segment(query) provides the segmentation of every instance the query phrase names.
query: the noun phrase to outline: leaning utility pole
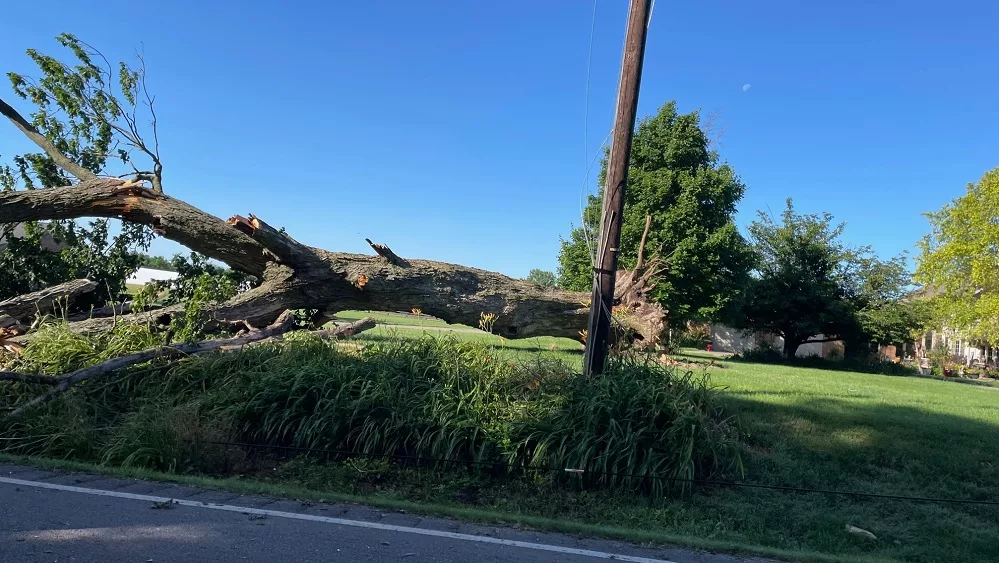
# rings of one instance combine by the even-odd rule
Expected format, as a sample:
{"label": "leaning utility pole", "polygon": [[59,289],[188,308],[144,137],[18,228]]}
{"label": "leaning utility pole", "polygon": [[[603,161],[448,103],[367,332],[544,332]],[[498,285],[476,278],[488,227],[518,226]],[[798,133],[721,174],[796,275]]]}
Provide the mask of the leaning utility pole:
{"label": "leaning utility pole", "polygon": [[612,141],[604,190],[600,232],[594,268],[594,280],[584,359],[584,375],[590,376],[599,374],[603,371],[610,339],[616,272],[629,159],[636,114],[648,25],[653,0],[631,0],[620,79]]}

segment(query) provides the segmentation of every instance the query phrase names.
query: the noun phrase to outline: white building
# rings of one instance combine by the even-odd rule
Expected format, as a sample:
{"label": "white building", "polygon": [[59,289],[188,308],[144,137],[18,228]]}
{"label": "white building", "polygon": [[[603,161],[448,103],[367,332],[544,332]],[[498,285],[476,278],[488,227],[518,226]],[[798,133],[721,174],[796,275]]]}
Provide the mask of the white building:
{"label": "white building", "polygon": [[175,279],[180,275],[176,272],[167,271],[148,268],[139,268],[126,282],[128,285],[143,286],[152,281],[170,281]]}
{"label": "white building", "polygon": [[[778,351],[783,351],[783,338],[777,335],[757,333],[743,331],[722,325],[709,325],[709,333],[713,350],[718,352],[741,353],[764,346],[768,346]],[[845,350],[845,343],[838,340],[830,342],[818,342],[802,344],[797,350],[795,356],[800,357],[809,357],[816,356],[828,359],[843,359]],[[824,335],[817,335],[810,338],[822,339]]]}

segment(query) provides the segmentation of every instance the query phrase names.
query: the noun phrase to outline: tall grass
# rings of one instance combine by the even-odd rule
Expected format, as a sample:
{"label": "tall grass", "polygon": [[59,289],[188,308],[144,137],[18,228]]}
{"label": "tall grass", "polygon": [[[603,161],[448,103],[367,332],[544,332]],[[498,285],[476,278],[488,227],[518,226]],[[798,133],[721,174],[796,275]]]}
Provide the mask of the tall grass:
{"label": "tall grass", "polygon": [[[67,395],[66,400],[32,411],[19,423],[2,428],[1,449],[100,460],[108,464],[152,467],[174,471],[219,471],[236,463],[211,444],[233,438],[259,444],[426,458],[425,464],[435,467],[461,465],[514,476],[533,475],[536,467],[583,469],[585,473],[557,473],[577,486],[629,488],[658,496],[685,489],[687,484],[660,478],[689,479],[742,471],[736,428],[717,405],[716,394],[705,378],[654,364],[616,362],[603,377],[585,380],[560,360],[539,356],[514,364],[484,344],[463,342],[448,336],[369,344],[357,351],[305,335],[284,342],[189,359],[169,367],[143,366],[101,382],[90,382]],[[46,371],[67,370],[94,361],[100,354],[93,345],[62,336],[71,346],[46,345],[24,360]],[[90,440],[71,437],[78,429],[88,429]],[[132,347],[143,339],[132,335]]]}

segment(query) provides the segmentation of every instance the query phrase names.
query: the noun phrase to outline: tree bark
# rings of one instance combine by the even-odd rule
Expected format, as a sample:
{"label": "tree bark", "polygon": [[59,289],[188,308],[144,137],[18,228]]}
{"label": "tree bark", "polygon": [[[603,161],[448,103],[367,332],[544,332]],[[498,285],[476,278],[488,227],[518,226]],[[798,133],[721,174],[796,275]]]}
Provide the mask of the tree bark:
{"label": "tree bark", "polygon": [[802,345],[804,339],[796,336],[790,337],[784,336],[783,354],[785,358],[790,359],[795,357],[797,349]]}
{"label": "tree bark", "polygon": [[[270,322],[286,309],[314,308],[331,312],[350,309],[395,311],[415,309],[449,322],[477,326],[483,314],[498,315],[493,325],[495,333],[511,339],[547,335],[577,338],[587,322],[589,294],[544,288],[492,272],[434,261],[401,259],[385,245],[373,245],[380,256],[332,252],[303,245],[257,218],[234,216],[227,223],[186,203],[120,178],[88,180],[76,185],[46,189],[0,193],[0,223],[90,217],[113,217],[151,226],[162,235],[232,267],[260,277],[263,284],[208,312],[221,323],[245,320],[258,326]],[[644,291],[632,292],[628,308],[643,307],[642,322],[622,321],[647,345],[657,343],[667,314],[657,304],[646,301]],[[161,316],[176,313],[169,308],[153,313]],[[95,325],[108,322],[104,318],[84,322]],[[636,279],[649,279],[641,273]]]}
{"label": "tree bark", "polygon": [[97,179],[97,175],[70,159],[57,148],[53,143],[26,120],[13,108],[0,98],[0,114],[8,118],[12,124],[46,153],[58,167],[82,181]]}
{"label": "tree bark", "polygon": [[[148,190],[140,182],[111,178],[100,178],[68,157],[10,106],[0,100],[0,112],[65,171],[76,177],[80,184],[51,189],[0,192],[0,223],[92,217],[116,218],[152,227],[157,233],[260,279],[261,286],[207,312],[213,320],[223,322],[245,321],[252,325],[267,324],[287,309],[314,308],[325,314],[345,309],[408,310],[416,308],[449,322],[477,325],[483,314],[495,315],[494,330],[507,338],[517,338],[544,335],[576,337],[587,322],[589,295],[544,288],[492,272],[439,262],[403,259],[386,246],[368,241],[379,257],[331,252],[305,246],[253,216],[235,216],[227,222],[163,193],[158,185]],[[666,312],[653,303],[639,303],[641,290],[624,296],[628,309],[642,308],[644,320],[628,328],[647,344],[657,343],[661,334],[651,332],[665,323]],[[106,319],[90,319],[80,324],[99,325]],[[177,309],[156,312],[161,318],[176,313]],[[662,322],[647,322],[658,314]],[[635,279],[648,278],[636,272]]]}
{"label": "tree bark", "polygon": [[[132,303],[128,301],[121,303],[117,303],[107,306],[94,308],[90,310],[69,315],[66,320],[70,322],[75,322],[84,321],[89,319],[104,318],[127,315],[132,314]],[[146,310],[153,311],[162,307],[154,307]]]}
{"label": "tree bark", "polygon": [[14,320],[23,322],[38,313],[46,314],[53,312],[53,306],[60,302],[68,303],[80,295],[91,292],[97,288],[98,283],[85,279],[77,279],[43,289],[39,291],[22,295],[0,302],[0,318],[7,317]]}

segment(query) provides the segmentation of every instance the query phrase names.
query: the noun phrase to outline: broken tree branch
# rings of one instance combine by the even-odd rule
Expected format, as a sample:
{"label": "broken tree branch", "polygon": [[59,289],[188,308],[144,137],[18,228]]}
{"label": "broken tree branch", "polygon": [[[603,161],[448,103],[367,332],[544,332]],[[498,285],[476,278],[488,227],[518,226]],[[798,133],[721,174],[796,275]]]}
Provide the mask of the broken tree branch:
{"label": "broken tree branch", "polygon": [[34,381],[29,379],[43,377],[26,374],[18,374],[3,372],[8,377],[0,377],[0,380],[13,380],[33,382],[43,382],[51,385],[50,379],[58,380],[53,389],[15,409],[7,416],[14,418],[20,416],[24,411],[51,401],[78,383],[117,371],[124,368],[160,357],[179,355],[197,355],[224,348],[235,349],[257,341],[267,339],[284,333],[294,327],[294,319],[290,311],[286,311],[271,325],[258,331],[235,337],[202,341],[203,342],[178,344],[150,349],[120,357],[93,366],[85,367],[60,377]]}
{"label": "broken tree branch", "polygon": [[[120,316],[132,314],[132,302],[126,300],[126,302],[93,308],[88,311],[77,313],[67,316],[66,320],[71,323],[85,320]],[[144,310],[150,312],[163,308],[158,306],[150,306]]]}
{"label": "broken tree branch", "polygon": [[647,237],[650,230],[652,217],[651,215],[647,215],[645,225],[638,250],[637,261],[635,268],[635,271],[642,271],[645,263],[644,253]]}
{"label": "broken tree branch", "polygon": [[56,385],[60,383],[61,379],[57,377],[43,375],[27,374],[12,372],[0,371],[0,381],[8,381],[47,385]]}
{"label": "broken tree branch", "polygon": [[275,229],[251,213],[248,219],[236,214],[227,221],[229,225],[251,237],[276,256],[280,263],[291,265],[302,265],[318,259],[314,251],[310,248],[298,242],[281,230]]}
{"label": "broken tree branch", "polygon": [[0,328],[4,328],[2,318],[6,317],[18,321],[23,321],[38,313],[46,314],[52,312],[53,306],[60,302],[68,303],[80,295],[91,292],[98,287],[98,283],[85,279],[77,279],[40,290],[35,292],[22,295],[0,302]]}
{"label": "broken tree branch", "polygon": [[409,267],[410,265],[406,260],[400,257],[391,250],[388,246],[372,242],[369,238],[365,238],[365,240],[375,251],[378,254],[387,260],[391,264],[401,267]]}
{"label": "broken tree branch", "polygon": [[323,338],[334,338],[339,339],[344,338],[348,338],[356,334],[370,329],[376,327],[376,320],[371,317],[366,317],[354,322],[336,326],[335,328],[314,331],[311,333]]}
{"label": "broken tree branch", "polygon": [[253,275],[262,275],[272,257],[258,242],[219,219],[183,202],[119,178],[102,178],[73,185],[46,189],[0,192],[0,223],[12,223],[36,220],[71,219],[86,217],[117,218],[153,227],[158,233],[203,254]]}
{"label": "broken tree branch", "polygon": [[90,180],[96,180],[98,176],[84,167],[74,162],[60,151],[53,143],[26,120],[12,107],[0,98],[0,113],[9,119],[14,125],[18,129],[33,142],[42,149],[45,153],[57,166],[82,182]]}
{"label": "broken tree branch", "polygon": [[[307,246],[270,227],[259,219],[235,219],[232,225],[186,203],[119,179],[106,179],[72,186],[26,191],[0,192],[0,223],[95,216],[115,217],[155,227],[161,234],[196,251],[261,278],[261,285],[218,307],[206,308],[204,313],[220,323],[244,320],[258,326],[271,322],[285,309],[358,310],[409,310],[415,307],[448,322],[476,326],[483,314],[497,315],[493,331],[509,339],[546,335],[576,338],[586,324],[588,296],[583,293],[543,288],[493,272],[432,261],[402,259],[385,246],[371,243],[378,256],[331,252]],[[660,335],[645,333],[652,325],[645,323],[637,327],[646,343],[655,343]],[[156,312],[160,319],[178,312],[169,308]],[[89,319],[88,326],[108,325],[105,319]],[[654,304],[649,313],[654,314],[658,306]]]}
{"label": "broken tree branch", "polygon": [[[349,338],[359,333],[370,329],[376,327],[376,320],[370,317],[366,317],[357,321],[338,326],[332,329],[328,329],[309,331],[310,334],[326,339],[344,339]],[[283,333],[264,340],[260,340],[252,344],[259,344],[283,340],[288,333]]]}

